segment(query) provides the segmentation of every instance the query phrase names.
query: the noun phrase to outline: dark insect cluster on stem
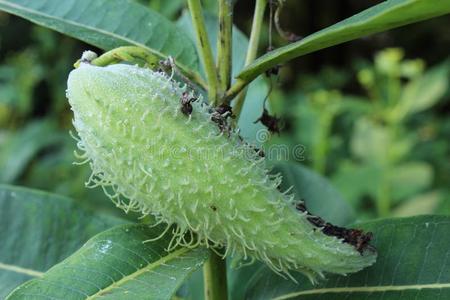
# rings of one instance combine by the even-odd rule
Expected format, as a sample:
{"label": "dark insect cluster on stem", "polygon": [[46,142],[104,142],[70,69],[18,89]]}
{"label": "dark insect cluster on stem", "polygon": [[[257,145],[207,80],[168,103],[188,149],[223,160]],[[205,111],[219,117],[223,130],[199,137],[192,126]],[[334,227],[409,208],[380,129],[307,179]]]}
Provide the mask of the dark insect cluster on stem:
{"label": "dark insect cluster on stem", "polygon": [[366,249],[373,250],[375,249],[369,243],[373,237],[373,234],[370,232],[365,233],[361,230],[357,229],[349,229],[333,225],[327,222],[321,218],[313,215],[308,212],[306,206],[304,202],[300,202],[296,205],[296,209],[301,212],[307,212],[307,220],[316,227],[321,229],[324,234],[330,236],[334,236],[338,238],[343,239],[343,242],[354,246],[357,251],[362,254]]}
{"label": "dark insect cluster on stem", "polygon": [[225,103],[218,106],[211,111],[211,120],[215,123],[216,123],[218,127],[222,132],[226,132],[229,134],[231,130],[230,126],[228,123],[228,119],[229,117],[234,118],[231,106]]}

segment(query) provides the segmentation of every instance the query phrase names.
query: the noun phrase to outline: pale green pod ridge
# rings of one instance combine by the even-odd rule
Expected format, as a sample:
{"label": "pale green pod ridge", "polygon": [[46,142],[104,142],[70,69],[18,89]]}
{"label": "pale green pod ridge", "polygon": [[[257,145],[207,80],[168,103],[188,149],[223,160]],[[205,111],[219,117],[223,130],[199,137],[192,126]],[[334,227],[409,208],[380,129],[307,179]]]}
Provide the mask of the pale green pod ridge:
{"label": "pale green pod ridge", "polygon": [[269,264],[273,270],[286,273],[291,269],[303,272],[313,280],[325,272],[344,274],[355,272],[375,263],[376,252],[370,248],[358,252],[355,247],[333,236],[326,235],[308,220],[306,213],[295,210],[293,197],[280,192],[277,188],[281,180],[279,176],[269,175],[263,158],[257,155],[252,147],[242,142],[235,133],[223,134],[211,120],[207,106],[194,101],[192,115],[187,116],[180,111],[180,98],[185,89],[164,74],[134,66],[121,64],[99,67],[83,64],[69,75],[67,95],[74,114],[74,124],[79,136],[78,147],[85,152],[80,156],[91,164],[93,173],[88,184],[95,186],[102,186],[115,203],[126,210],[135,210],[156,216],[158,220],[178,225],[177,243],[186,243],[183,239],[184,233],[190,229],[197,234],[201,243],[207,246],[226,246],[226,253],[259,259]]}

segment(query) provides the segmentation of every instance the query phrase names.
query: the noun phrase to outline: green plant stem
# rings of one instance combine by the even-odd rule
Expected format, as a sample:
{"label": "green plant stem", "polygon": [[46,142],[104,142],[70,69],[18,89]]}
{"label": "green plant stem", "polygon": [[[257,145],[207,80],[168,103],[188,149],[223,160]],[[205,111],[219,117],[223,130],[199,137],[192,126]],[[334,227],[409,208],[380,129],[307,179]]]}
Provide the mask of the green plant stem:
{"label": "green plant stem", "polygon": [[226,264],[226,260],[225,260],[214,252],[210,250],[210,256],[206,263],[205,263],[203,267],[204,283],[204,290],[205,300],[227,300],[227,287]]}
{"label": "green plant stem", "polygon": [[328,111],[324,110],[319,118],[320,127],[318,135],[318,142],[313,152],[313,169],[318,173],[324,175],[326,170],[327,156],[330,147],[331,133],[331,128],[334,117],[334,115]]}
{"label": "green plant stem", "polygon": [[[377,206],[378,217],[386,217],[391,214],[392,202],[392,197],[390,181],[388,175],[394,172],[395,166],[399,159],[396,155],[391,152],[387,153],[387,159],[382,166],[383,172],[379,185],[378,189],[376,202]],[[397,123],[398,119],[394,120],[388,118],[385,120],[386,124],[386,128],[389,133],[390,140],[394,141],[398,141],[401,137],[401,130],[400,128],[401,124]],[[393,144],[386,147],[389,149],[393,148]]]}
{"label": "green plant stem", "polygon": [[377,209],[378,217],[382,217],[381,218],[389,216],[390,212],[391,205],[389,189],[388,182],[387,184],[386,180],[382,179],[382,181],[379,187],[378,186],[377,197]]}
{"label": "green plant stem", "polygon": [[219,0],[219,33],[217,43],[217,60],[218,58],[217,66],[219,74],[220,94],[221,97],[224,96],[225,91],[228,89],[231,81],[232,63],[232,46],[233,6],[232,0]]}
{"label": "green plant stem", "polygon": [[[92,65],[101,66],[105,66],[118,63],[124,61],[132,63],[137,63],[141,62],[145,63],[149,68],[154,69],[158,68],[161,61],[168,57],[159,56],[147,50],[137,46],[123,46],[111,50],[103,54],[90,62]],[[207,85],[203,79],[199,74],[188,69],[185,66],[179,65],[174,62],[179,71],[188,79],[194,83],[198,85],[204,89],[207,89]],[[78,68],[80,64],[80,61],[77,61],[74,65],[75,68]]]}
{"label": "green plant stem", "polygon": [[192,22],[196,33],[197,47],[201,59],[203,64],[207,79],[208,83],[208,99],[211,105],[217,105],[217,98],[218,78],[211,47],[206,30],[205,24],[202,12],[202,8],[200,0],[188,0],[188,5],[192,19]]}
{"label": "green plant stem", "polygon": [[[245,66],[249,65],[250,63],[254,61],[256,57],[261,33],[261,29],[263,21],[265,9],[267,4],[267,0],[257,0],[256,2],[252,25],[250,39],[245,62]],[[239,95],[236,101],[234,108],[234,113],[236,117],[236,122],[238,121],[245,99],[246,95],[246,91],[245,87],[248,83],[242,82],[244,81],[238,79],[236,83],[229,89],[226,95],[226,101],[229,102],[239,93]]]}
{"label": "green plant stem", "polygon": [[235,82],[227,91],[225,95],[225,101],[226,103],[230,103],[246,86],[249,82],[242,80],[238,78]]}

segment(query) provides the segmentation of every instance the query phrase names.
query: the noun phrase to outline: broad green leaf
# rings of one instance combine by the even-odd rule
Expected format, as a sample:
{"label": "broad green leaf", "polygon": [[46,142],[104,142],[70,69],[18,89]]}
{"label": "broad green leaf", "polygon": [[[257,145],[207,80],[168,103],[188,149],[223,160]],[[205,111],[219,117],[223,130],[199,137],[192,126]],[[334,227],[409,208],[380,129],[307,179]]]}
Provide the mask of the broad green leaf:
{"label": "broad green leaf", "polygon": [[190,249],[183,247],[179,247],[169,253],[165,250],[171,243],[172,234],[165,234],[161,239],[154,241],[147,241],[158,237],[163,232],[164,226],[152,227],[142,224],[134,224],[132,225],[122,225],[101,233],[92,238],[81,248],[71,256],[51,269],[40,278],[28,282],[18,287],[7,299],[23,299],[29,295],[50,299],[134,299],[170,299],[187,277],[201,266],[208,256],[208,252],[203,248]]}
{"label": "broad green leaf", "polygon": [[35,190],[4,185],[0,185],[0,300],[4,298],[10,291],[23,282],[35,277],[39,277],[52,266],[66,258],[75,251],[92,236],[108,228],[126,222],[120,219],[96,214],[78,207],[71,199]]}
{"label": "broad green leaf", "polygon": [[179,31],[177,27],[164,17],[148,8],[137,3],[125,0],[38,0],[0,0],[0,9],[27,19],[35,23],[52,29],[83,41],[105,50],[109,50],[121,46],[129,45],[140,46],[162,58],[169,56],[174,57],[178,63],[188,68],[198,70],[198,59],[194,45],[189,38]]}
{"label": "broad green leaf", "polygon": [[12,183],[21,175],[24,170],[31,162],[34,157],[43,149],[47,147],[61,142],[62,136],[55,134],[55,127],[50,122],[44,121],[36,121],[30,123],[22,129],[16,132],[11,134],[9,138],[5,143],[0,150],[0,183]]}
{"label": "broad green leaf", "polygon": [[177,296],[184,300],[205,300],[204,293],[204,278],[202,269],[199,269],[193,273],[184,283],[177,293]]}
{"label": "broad green leaf", "polygon": [[[246,266],[238,268],[228,268],[228,280],[229,300],[247,299],[246,296],[247,290],[263,275],[267,275],[272,271],[263,263],[256,260],[253,264]],[[267,283],[268,287],[271,283]]]}
{"label": "broad green leaf", "polygon": [[325,48],[389,29],[431,18],[446,14],[450,12],[450,0],[441,0],[437,1],[423,0],[389,0],[381,3],[351,17],[306,37],[299,41],[277,49],[264,55],[242,70],[237,77],[247,82],[255,78],[260,74],[269,69],[279,64],[300,56],[320,50]]}
{"label": "broad green leaf", "polygon": [[450,299],[450,237],[448,233],[450,229],[450,216],[421,216],[412,218],[386,219],[355,225],[359,228],[372,231],[374,235],[373,245],[377,248],[378,255],[377,262],[372,266],[357,273],[345,276],[333,275],[327,275],[325,280],[314,286],[303,276],[295,274],[298,284],[290,280],[284,279],[263,266],[253,272],[249,278],[240,277],[242,284],[246,286],[245,296],[240,299],[256,299],[260,300],[269,299],[318,299],[325,300],[344,299],[348,300],[371,299],[375,300],[404,299]]}
{"label": "broad green leaf", "polygon": [[[100,211],[118,216],[125,217],[131,220],[136,220],[138,214],[126,214],[121,210],[117,209],[106,195],[101,187],[91,188],[86,188],[85,184],[92,172],[89,164],[75,165],[74,162],[79,160],[74,156],[74,152],[78,149],[73,139],[66,132],[54,131],[51,135],[57,134],[62,135],[61,143],[56,147],[48,149],[40,155],[38,159],[34,160],[33,164],[27,171],[25,175],[20,178],[20,184],[32,188],[43,190],[70,197],[76,200],[78,204]],[[36,141],[34,138],[30,141]]]}
{"label": "broad green leaf", "polygon": [[[263,110],[263,101],[267,94],[268,90],[268,85],[266,81],[260,77],[250,84],[241,113],[246,118],[240,118],[238,125],[240,129],[240,135],[247,141],[259,146],[267,141],[260,136],[267,138],[267,131],[260,122],[254,123],[262,114]],[[242,69],[244,65],[248,43],[248,39],[235,25],[233,28],[232,55],[232,63],[233,77],[237,75],[238,71]],[[215,58],[217,54],[217,35],[219,23],[218,18],[209,14],[205,14],[205,21],[209,39],[211,45]],[[186,10],[178,21],[178,26],[187,32],[193,41],[195,40],[195,34],[189,13]]]}
{"label": "broad green leaf", "polygon": [[184,6],[186,1],[182,0],[173,0],[169,1],[165,0],[153,0],[148,3],[149,7],[170,19],[173,19],[180,11]]}
{"label": "broad green leaf", "polygon": [[336,225],[344,225],[352,222],[355,218],[354,213],[351,207],[342,197],[339,193],[330,183],[327,179],[303,166],[293,162],[276,163],[273,171],[276,173],[280,172],[283,178],[281,189],[285,190],[292,186],[292,191],[298,199],[303,199],[309,211],[314,214],[319,216]]}

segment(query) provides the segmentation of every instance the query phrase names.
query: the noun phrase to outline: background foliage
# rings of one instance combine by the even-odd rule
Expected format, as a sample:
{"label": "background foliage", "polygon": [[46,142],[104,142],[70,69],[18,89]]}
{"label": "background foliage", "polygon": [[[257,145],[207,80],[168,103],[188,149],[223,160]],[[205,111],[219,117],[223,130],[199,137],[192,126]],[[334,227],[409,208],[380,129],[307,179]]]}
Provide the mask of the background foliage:
{"label": "background foliage", "polygon": [[[257,102],[265,97],[269,86],[273,88],[269,100],[272,111],[284,120],[285,130],[264,146],[286,145],[292,149],[299,144],[305,148],[303,155],[277,165],[276,170],[284,174],[286,186],[293,185],[297,193],[305,199],[312,211],[337,224],[345,224],[381,217],[401,216],[407,217],[419,214],[450,214],[450,101],[449,76],[450,22],[447,16],[375,35],[318,52],[296,60],[283,67],[276,78],[259,78],[250,88],[248,98]],[[49,259],[25,266],[42,272],[71,253],[97,232],[135,218],[114,208],[100,189],[86,189],[83,184],[90,173],[89,166],[73,166],[75,143],[68,133],[71,128],[71,114],[65,95],[67,75],[83,50],[90,49],[100,53],[96,48],[0,11],[0,183],[26,186],[71,197],[90,213],[101,213],[105,215],[98,224],[87,224],[88,230],[77,228],[58,238],[72,243]],[[369,0],[312,1],[287,1],[281,17],[281,26],[301,36],[307,35],[377,3]],[[231,284],[244,276],[245,280],[261,276],[255,284],[246,290],[236,287],[234,296],[258,299],[294,292],[295,288],[279,278],[266,278],[270,273],[262,271],[249,275],[262,265],[229,274]],[[235,37],[235,71],[242,66],[254,1],[237,1],[235,9],[235,24],[242,32]],[[57,209],[40,209],[41,200],[51,195],[21,196],[30,200],[8,210],[2,205],[0,223],[24,204],[31,216],[51,219],[79,213],[68,210],[71,204],[66,203]],[[177,30],[186,30],[186,39],[191,37],[189,21],[184,13],[185,1],[141,0],[141,2],[178,24]],[[197,300],[202,275],[198,271],[178,293]],[[216,1],[204,1],[210,23],[214,23],[217,8]],[[266,293],[258,285],[265,281],[280,280],[279,289]],[[15,230],[25,233],[24,227],[33,226],[17,219],[17,227],[8,221],[4,227],[9,233]],[[420,230],[429,227],[419,216],[397,225],[411,224]],[[263,107],[251,105],[244,108],[255,121]],[[434,223],[438,231],[446,230],[449,223],[437,216]],[[15,284],[29,278],[25,277],[9,283],[0,292],[0,297],[6,295]],[[252,118],[243,133],[251,135],[259,129]],[[264,53],[269,45],[269,35],[263,34],[259,53]],[[273,41],[275,46],[286,45],[286,41],[274,32]],[[381,232],[389,237],[405,238],[406,232]],[[332,209],[319,201],[330,198],[337,199]],[[319,185],[305,184],[310,177],[316,175]],[[0,203],[11,200],[11,194],[0,194]],[[198,62],[185,58],[185,64],[198,68]],[[402,245],[385,245],[380,241],[380,248],[398,247]],[[203,253],[196,253],[198,262],[205,258]],[[60,227],[72,227],[70,219]],[[41,224],[48,232],[52,232],[48,224]],[[417,264],[427,258],[415,257]],[[139,241],[139,228],[133,228]],[[416,282],[423,283],[428,279],[418,278]],[[76,256],[69,263],[78,264]],[[443,246],[448,245],[448,240],[442,240]],[[390,261],[400,258],[387,256]],[[27,191],[15,191],[22,195]],[[409,273],[407,269],[398,272]]]}

